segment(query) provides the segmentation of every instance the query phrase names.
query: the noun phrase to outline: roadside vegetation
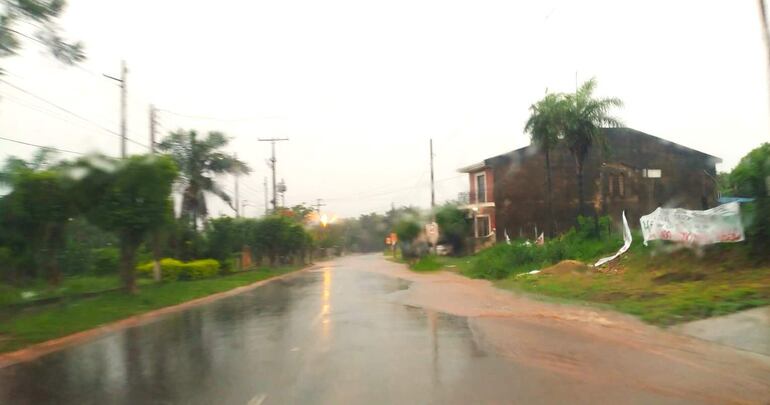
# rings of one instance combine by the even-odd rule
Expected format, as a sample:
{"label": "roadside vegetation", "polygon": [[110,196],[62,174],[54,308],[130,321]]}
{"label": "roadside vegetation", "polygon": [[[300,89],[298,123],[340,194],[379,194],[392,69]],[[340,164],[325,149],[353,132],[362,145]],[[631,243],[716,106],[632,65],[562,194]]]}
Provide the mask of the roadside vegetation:
{"label": "roadside vegetation", "polygon": [[104,324],[165,307],[178,304],[263,280],[298,269],[301,265],[291,265],[275,268],[265,267],[224,277],[181,282],[154,283],[145,285],[133,296],[120,291],[107,292],[91,298],[68,301],[55,305],[34,308],[12,314],[0,313],[0,353],[19,349],[29,345],[46,341],[96,327]]}

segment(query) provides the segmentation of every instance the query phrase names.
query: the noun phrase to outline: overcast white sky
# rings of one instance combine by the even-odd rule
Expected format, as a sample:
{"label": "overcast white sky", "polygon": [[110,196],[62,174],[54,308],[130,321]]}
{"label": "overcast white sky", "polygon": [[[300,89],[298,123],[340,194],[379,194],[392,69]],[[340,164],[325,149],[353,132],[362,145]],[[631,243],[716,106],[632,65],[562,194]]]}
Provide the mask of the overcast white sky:
{"label": "overcast white sky", "polygon": [[[61,24],[69,36],[85,41],[88,59],[80,68],[62,66],[31,43],[20,56],[0,60],[7,81],[114,130],[118,131],[118,87],[100,73],[118,74],[121,58],[129,62],[129,136],[142,143],[148,143],[148,104],[181,114],[212,117],[217,119],[188,118],[164,112],[159,116],[163,131],[180,127],[223,131],[234,138],[229,149],[252,165],[255,173],[242,180],[242,197],[258,207],[247,207],[248,216],[263,211],[262,178],[270,174],[264,161],[269,155],[269,144],[257,142],[257,137],[290,137],[278,147],[279,178],[287,180],[287,205],[326,199],[325,210],[344,217],[388,209],[391,204],[429,206],[428,138],[434,138],[437,200],[446,200],[467,189],[467,180],[455,172],[457,168],[529,143],[522,129],[529,105],[550,91],[574,91],[575,79],[598,78],[600,95],[618,96],[627,106],[617,114],[631,127],[724,158],[723,170],[731,168],[744,154],[769,138],[765,56],[756,1],[444,1],[313,1],[71,0]],[[96,150],[117,156],[119,139],[0,82],[0,135],[29,142],[84,152]],[[0,140],[0,159],[11,154],[28,157],[34,149]],[[212,214],[233,214],[222,204],[213,204]],[[129,144],[131,154],[145,151],[140,146]]]}

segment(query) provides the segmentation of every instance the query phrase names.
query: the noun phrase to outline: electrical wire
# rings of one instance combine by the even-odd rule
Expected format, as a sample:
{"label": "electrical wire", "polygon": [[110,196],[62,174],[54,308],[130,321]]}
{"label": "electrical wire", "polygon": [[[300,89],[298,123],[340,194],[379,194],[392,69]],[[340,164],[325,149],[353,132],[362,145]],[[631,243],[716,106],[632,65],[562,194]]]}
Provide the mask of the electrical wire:
{"label": "electrical wire", "polygon": [[78,152],[65,149],[55,148],[57,147],[44,146],[23,141],[13,139],[0,136],[0,140],[3,140],[20,144],[30,146],[41,148],[43,149],[56,151],[65,153],[69,153],[79,155],[85,155],[85,153]]}
{"label": "electrical wire", "polygon": [[287,117],[278,115],[262,116],[247,117],[235,118],[223,118],[201,115],[188,114],[180,113],[165,109],[157,109],[157,111],[162,112],[181,117],[193,119],[210,120],[214,121],[229,122],[248,121],[252,120],[269,119],[287,119]]}
{"label": "electrical wire", "polygon": [[[41,101],[77,118],[94,126],[110,134],[121,137],[121,134],[101,125],[100,124],[70,110],[31,92],[5,80],[0,79],[1,82],[36,99]],[[126,136],[127,141],[143,147],[149,150],[149,146],[134,140]]]}

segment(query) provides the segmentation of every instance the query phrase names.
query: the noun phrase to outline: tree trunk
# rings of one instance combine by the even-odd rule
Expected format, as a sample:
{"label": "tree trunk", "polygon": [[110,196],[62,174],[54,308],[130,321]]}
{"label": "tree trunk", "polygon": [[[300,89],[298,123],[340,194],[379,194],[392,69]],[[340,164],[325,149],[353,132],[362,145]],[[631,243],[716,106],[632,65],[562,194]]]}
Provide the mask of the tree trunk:
{"label": "tree trunk", "polygon": [[547,183],[547,212],[548,218],[546,223],[547,227],[546,226],[547,233],[549,238],[553,238],[555,230],[553,225],[554,223],[552,201],[552,184],[551,171],[550,156],[550,152],[547,148],[545,151],[546,177]]}
{"label": "tree trunk", "polygon": [[580,157],[576,156],[575,158],[576,164],[576,170],[578,190],[578,216],[585,216],[584,205],[584,195],[583,172],[583,161]]}
{"label": "tree trunk", "polygon": [[52,224],[47,224],[45,230],[43,243],[44,249],[44,257],[43,257],[46,274],[50,285],[55,286],[60,286],[62,279],[62,277],[57,256],[59,249],[59,242],[62,236],[62,231],[59,226]]}
{"label": "tree trunk", "polygon": [[134,242],[128,238],[123,238],[121,241],[120,251],[121,269],[121,277],[123,281],[123,286],[126,292],[133,294],[137,292],[135,280],[135,254],[139,244]]}
{"label": "tree trunk", "polygon": [[160,236],[159,231],[155,231],[152,235],[153,267],[153,277],[155,282],[160,282],[162,277],[161,276],[161,268],[160,261],[161,257],[160,250]]}

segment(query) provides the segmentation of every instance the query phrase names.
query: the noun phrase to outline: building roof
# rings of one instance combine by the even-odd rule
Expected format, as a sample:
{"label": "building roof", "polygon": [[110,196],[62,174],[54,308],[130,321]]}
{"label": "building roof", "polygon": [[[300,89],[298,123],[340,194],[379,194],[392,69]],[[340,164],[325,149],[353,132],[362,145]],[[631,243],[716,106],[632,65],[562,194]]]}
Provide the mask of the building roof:
{"label": "building roof", "polygon": [[475,172],[486,167],[487,167],[483,160],[482,162],[475,163],[458,169],[456,170],[460,173],[470,173]]}
{"label": "building roof", "polygon": [[[537,147],[531,144],[530,145],[516,149],[512,151],[485,159],[481,162],[477,163],[458,169],[458,172],[465,173],[470,173],[486,167],[492,167],[508,161],[514,158],[521,159],[533,154],[537,151]],[[722,163],[722,159],[718,157],[661,138],[630,128],[623,127],[619,128],[604,128],[609,137],[624,136],[644,136],[652,138],[660,142],[666,143],[679,150],[691,153],[696,153],[702,155],[707,158],[713,159],[715,163]]]}

